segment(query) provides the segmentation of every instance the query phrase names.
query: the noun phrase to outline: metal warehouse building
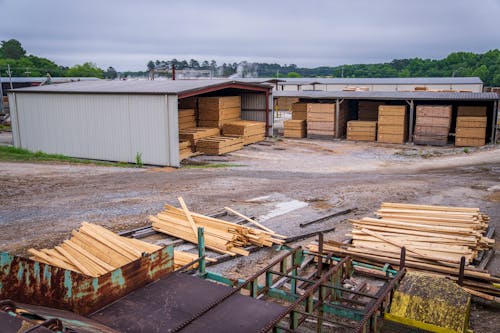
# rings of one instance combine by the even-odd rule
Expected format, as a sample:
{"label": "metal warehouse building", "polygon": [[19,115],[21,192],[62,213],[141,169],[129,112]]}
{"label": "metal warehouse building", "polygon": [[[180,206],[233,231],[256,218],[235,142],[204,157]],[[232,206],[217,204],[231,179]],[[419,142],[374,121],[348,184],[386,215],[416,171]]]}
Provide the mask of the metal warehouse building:
{"label": "metal warehouse building", "polygon": [[138,81],[88,81],[10,90],[9,95],[14,145],[34,151],[63,154],[68,156],[100,160],[135,162],[136,153],[142,154],[142,161],[146,164],[169,166],[179,166],[178,100],[195,96],[241,96],[241,119],[266,122],[268,133],[272,133],[272,87],[264,84],[226,80],[188,80]]}

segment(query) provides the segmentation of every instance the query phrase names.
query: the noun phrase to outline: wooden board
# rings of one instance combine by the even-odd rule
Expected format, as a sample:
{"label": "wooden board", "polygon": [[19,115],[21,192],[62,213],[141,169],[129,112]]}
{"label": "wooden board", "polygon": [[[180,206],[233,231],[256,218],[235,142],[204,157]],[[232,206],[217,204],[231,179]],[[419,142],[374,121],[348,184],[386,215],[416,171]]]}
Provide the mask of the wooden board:
{"label": "wooden board", "polygon": [[403,144],[405,141],[404,135],[400,134],[392,134],[380,133],[381,132],[377,133],[377,141],[383,143],[388,143]]}
{"label": "wooden board", "polygon": [[457,128],[456,129],[456,137],[465,138],[472,138],[485,139],[486,133],[486,128],[469,128],[459,127]]}
{"label": "wooden board", "polygon": [[456,137],[455,140],[455,146],[464,147],[484,146],[486,143],[486,142],[485,138],[466,138]]}
{"label": "wooden board", "polygon": [[378,115],[380,119],[380,116],[405,116],[406,112],[406,106],[404,105],[380,105],[378,108]]}
{"label": "wooden board", "polygon": [[457,117],[464,116],[487,117],[487,108],[484,106],[458,106],[457,111]]}
{"label": "wooden board", "polygon": [[179,138],[182,142],[187,140],[191,141],[191,143],[195,145],[197,141],[198,140],[202,138],[211,136],[215,136],[220,134],[220,130],[221,129],[217,128],[195,127],[197,128],[192,128],[181,130],[179,130]]}
{"label": "wooden board", "polygon": [[243,148],[244,143],[242,138],[238,137],[232,137],[214,136],[201,139],[197,143],[196,150],[203,153],[211,155],[219,155],[238,150]]}
{"label": "wooden board", "polygon": [[456,127],[475,128],[486,128],[487,126],[487,117],[483,117],[463,116],[458,116],[456,122]]}

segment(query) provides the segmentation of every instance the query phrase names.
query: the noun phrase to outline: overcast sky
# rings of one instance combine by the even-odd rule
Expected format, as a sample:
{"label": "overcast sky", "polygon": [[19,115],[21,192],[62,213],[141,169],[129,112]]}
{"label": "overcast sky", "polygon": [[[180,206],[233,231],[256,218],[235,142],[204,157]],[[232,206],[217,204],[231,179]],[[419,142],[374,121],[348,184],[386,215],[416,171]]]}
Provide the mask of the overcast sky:
{"label": "overcast sky", "polygon": [[122,0],[0,0],[0,40],[18,39],[29,53],[48,58],[60,64],[68,66],[88,61],[95,62],[101,69],[112,65],[118,70],[144,70],[148,60],[188,59],[207,60],[214,59],[218,62],[238,62],[243,60],[312,66],[381,62],[410,57],[441,58],[454,51],[482,52],[500,47],[500,0],[419,0],[415,1],[395,0],[352,0],[348,1],[306,0],[249,0],[245,1],[229,0],[194,1],[186,0],[169,1]]}

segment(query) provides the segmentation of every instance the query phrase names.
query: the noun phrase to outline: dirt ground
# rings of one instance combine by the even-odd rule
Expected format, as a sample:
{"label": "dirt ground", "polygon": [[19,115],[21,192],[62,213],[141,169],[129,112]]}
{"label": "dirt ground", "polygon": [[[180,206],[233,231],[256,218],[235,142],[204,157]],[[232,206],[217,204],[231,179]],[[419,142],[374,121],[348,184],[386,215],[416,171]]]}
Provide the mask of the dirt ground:
{"label": "dirt ground", "polygon": [[[225,168],[147,168],[141,169],[50,164],[0,163],[0,250],[23,255],[28,247],[46,247],[56,245],[83,221],[96,222],[117,231],[147,225],[147,215],[158,213],[164,203],[177,204],[177,196],[183,196],[190,209],[204,213],[220,212],[224,206],[229,206],[245,214],[257,217],[262,223],[279,233],[291,236],[309,231],[315,231],[335,226],[337,231],[328,234],[327,239],[343,240],[350,228],[347,218],[371,215],[383,201],[479,207],[490,215],[493,224],[500,227],[500,149],[489,147],[466,151],[462,148],[431,148],[408,145],[386,145],[340,141],[294,140],[270,140],[224,156],[217,157],[201,156],[192,159],[196,163],[227,163],[233,165]],[[274,255],[273,250],[262,250],[246,258],[240,258],[218,265],[213,269],[228,275],[244,275],[256,270]],[[475,332],[500,332],[499,312],[475,306],[471,320]],[[357,207],[356,213],[301,228],[299,224],[340,210]],[[500,275],[500,256],[497,252],[489,267],[493,274]],[[500,237],[498,232],[495,237],[498,251]]]}

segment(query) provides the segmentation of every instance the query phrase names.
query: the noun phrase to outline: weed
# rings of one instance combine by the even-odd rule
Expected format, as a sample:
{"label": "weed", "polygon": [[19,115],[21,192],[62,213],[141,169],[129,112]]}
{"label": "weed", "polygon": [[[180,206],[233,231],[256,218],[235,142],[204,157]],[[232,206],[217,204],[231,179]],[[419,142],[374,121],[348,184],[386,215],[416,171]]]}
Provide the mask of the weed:
{"label": "weed", "polygon": [[469,152],[469,148],[466,147],[463,149],[464,153],[468,154]]}
{"label": "weed", "polygon": [[142,154],[142,153],[137,152],[135,158],[136,163],[136,167],[141,168],[143,167]]}

